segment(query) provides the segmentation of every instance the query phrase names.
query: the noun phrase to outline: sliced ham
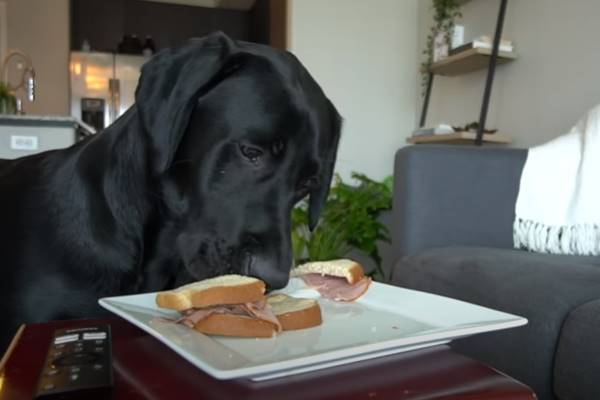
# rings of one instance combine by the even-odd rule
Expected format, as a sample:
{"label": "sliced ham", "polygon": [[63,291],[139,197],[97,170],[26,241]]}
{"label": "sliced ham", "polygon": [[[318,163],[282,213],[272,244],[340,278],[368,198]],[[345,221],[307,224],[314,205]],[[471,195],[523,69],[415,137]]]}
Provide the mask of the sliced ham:
{"label": "sliced ham", "polygon": [[259,302],[234,305],[226,305],[201,308],[196,308],[183,311],[182,316],[173,322],[184,324],[192,328],[200,321],[208,317],[213,314],[228,314],[248,316],[271,323],[276,327],[278,332],[281,331],[281,326],[270,306],[264,300]]}
{"label": "sliced ham", "polygon": [[279,321],[275,315],[270,305],[264,299],[263,301],[252,303],[247,303],[240,306],[244,308],[248,314],[257,318],[271,323],[276,326],[278,332],[282,331],[282,327]]}
{"label": "sliced ham", "polygon": [[307,285],[318,291],[323,297],[339,301],[353,301],[357,299],[365,293],[371,284],[371,278],[365,277],[353,284],[350,284],[345,278],[341,277],[313,273],[301,275],[301,277]]}
{"label": "sliced ham", "polygon": [[184,324],[191,328],[193,328],[197,322],[213,314],[219,313],[223,314],[232,312],[230,308],[226,306],[213,306],[215,307],[210,307],[198,309],[192,309],[186,310],[182,312],[183,315],[178,319],[173,322]]}

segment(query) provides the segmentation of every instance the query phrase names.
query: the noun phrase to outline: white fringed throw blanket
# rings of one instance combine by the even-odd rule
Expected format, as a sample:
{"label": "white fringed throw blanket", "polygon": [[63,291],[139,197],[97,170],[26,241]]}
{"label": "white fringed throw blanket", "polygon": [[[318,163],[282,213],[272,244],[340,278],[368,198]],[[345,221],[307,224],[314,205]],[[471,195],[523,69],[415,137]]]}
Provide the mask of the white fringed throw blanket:
{"label": "white fringed throw blanket", "polygon": [[530,149],[521,177],[519,193],[516,204],[516,216],[513,233],[515,247],[544,253],[588,255],[600,255],[600,106],[597,106],[581,119],[568,133],[542,145]]}

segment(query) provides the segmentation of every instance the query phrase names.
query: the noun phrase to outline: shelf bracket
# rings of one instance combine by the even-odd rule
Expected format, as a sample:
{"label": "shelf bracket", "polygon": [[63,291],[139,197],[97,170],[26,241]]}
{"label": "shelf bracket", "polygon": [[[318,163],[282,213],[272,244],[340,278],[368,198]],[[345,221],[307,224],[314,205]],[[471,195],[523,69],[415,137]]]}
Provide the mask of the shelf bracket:
{"label": "shelf bracket", "polygon": [[434,77],[433,73],[430,72],[428,75],[428,80],[427,87],[421,113],[420,123],[419,125],[420,127],[424,127],[426,120],[427,114],[430,98],[431,91],[432,89],[432,85]]}
{"label": "shelf bracket", "polygon": [[490,59],[482,105],[476,139],[474,144],[481,147],[487,117],[488,109],[497,61],[500,43],[508,0],[501,0],[496,27],[492,51]]}

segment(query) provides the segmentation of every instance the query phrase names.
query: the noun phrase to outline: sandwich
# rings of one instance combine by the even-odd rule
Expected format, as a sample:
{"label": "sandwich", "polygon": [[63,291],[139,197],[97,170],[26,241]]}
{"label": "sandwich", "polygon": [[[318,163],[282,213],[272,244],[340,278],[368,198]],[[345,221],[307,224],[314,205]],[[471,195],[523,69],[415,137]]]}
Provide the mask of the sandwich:
{"label": "sandwich", "polygon": [[340,259],[336,260],[309,262],[298,266],[291,271],[291,276],[296,277],[300,277],[308,286],[313,288],[319,292],[321,296],[332,300],[349,302],[354,301],[366,293],[371,283],[371,278],[365,276],[363,266],[355,261],[347,259]]}
{"label": "sandwich", "polygon": [[303,329],[321,324],[321,312],[317,301],[306,299],[298,299],[283,295],[265,296],[265,285],[263,281],[252,277],[237,275],[225,275],[185,285],[173,290],[157,293],[156,303],[160,307],[179,311],[183,315],[174,322],[181,323],[203,334],[240,337],[269,338],[284,330]]}
{"label": "sandwich", "polygon": [[267,303],[270,307],[281,325],[283,331],[304,329],[320,325],[322,324],[322,319],[321,310],[317,300],[312,299],[296,298],[283,294],[275,294],[267,297]]}
{"label": "sandwich", "polygon": [[265,301],[265,283],[257,278],[238,275],[225,275],[185,285],[173,290],[157,293],[156,302],[159,307],[180,311],[182,315],[176,322],[182,323],[202,333],[214,335],[245,337],[271,337],[281,330],[281,325]]}

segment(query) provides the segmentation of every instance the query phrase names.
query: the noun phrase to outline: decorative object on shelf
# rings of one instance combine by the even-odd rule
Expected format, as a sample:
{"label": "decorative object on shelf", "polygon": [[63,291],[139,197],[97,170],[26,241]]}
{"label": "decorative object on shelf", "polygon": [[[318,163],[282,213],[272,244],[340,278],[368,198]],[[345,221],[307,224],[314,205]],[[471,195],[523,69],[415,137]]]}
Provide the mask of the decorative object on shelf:
{"label": "decorative object on shelf", "polygon": [[[22,114],[24,113],[21,99],[16,96],[17,90],[22,89],[25,91],[27,100],[32,103],[35,99],[35,89],[36,83],[35,76],[35,72],[31,58],[25,53],[19,50],[11,50],[4,58],[0,72],[1,80],[6,89],[15,99],[15,113]],[[11,84],[9,78],[9,67],[11,62],[16,61],[16,67],[19,72],[20,76],[14,85]]]}
{"label": "decorative object on shelf", "polygon": [[343,182],[340,176],[336,174],[329,196],[318,226],[312,233],[308,227],[308,203],[306,199],[299,203],[292,211],[292,241],[295,265],[309,261],[317,261],[344,258],[353,248],[368,255],[376,263],[376,269],[369,274],[377,280],[383,280],[387,278],[381,266],[382,259],[378,252],[377,241],[390,242],[390,236],[387,227],[378,219],[382,212],[391,210],[392,200],[392,176],[387,177],[381,182],[374,181],[363,174],[352,172],[352,178],[359,183],[355,186]]}
{"label": "decorative object on shelf", "polygon": [[464,37],[465,29],[464,25],[455,24],[453,29],[450,49],[452,49],[461,46],[464,42]]}
{"label": "decorative object on shelf", "polygon": [[[479,122],[475,121],[469,123],[462,127],[453,127],[454,131],[459,132],[477,132],[479,127]],[[482,131],[486,134],[493,134],[497,132],[497,129],[485,129]]]}
{"label": "decorative object on shelf", "polygon": [[442,32],[438,32],[434,39],[433,57],[432,58],[433,63],[440,61],[449,56],[449,47],[448,43],[446,39],[446,35]]}
{"label": "decorative object on shelf", "polygon": [[[440,35],[445,40],[446,50],[450,48],[452,43],[453,31],[456,19],[462,17],[460,10],[460,5],[458,0],[433,0],[432,5],[434,12],[434,24],[431,29],[431,33],[428,35],[427,40],[426,48],[423,52],[426,58],[421,65],[422,87],[424,96],[428,84],[430,67],[434,60],[434,56],[436,40],[439,42]],[[438,50],[438,57],[440,53]]]}
{"label": "decorative object on shelf", "polygon": [[412,134],[413,137],[418,136],[436,135],[454,133],[455,129],[451,125],[445,124],[439,124],[432,127],[421,127],[414,130]]}
{"label": "decorative object on shelf", "polygon": [[[475,48],[492,49],[493,45],[492,39],[488,36],[483,35],[467,43],[451,48],[449,54],[452,55],[471,49]],[[499,46],[499,52],[514,52],[514,46],[512,41],[505,39],[501,39]]]}

